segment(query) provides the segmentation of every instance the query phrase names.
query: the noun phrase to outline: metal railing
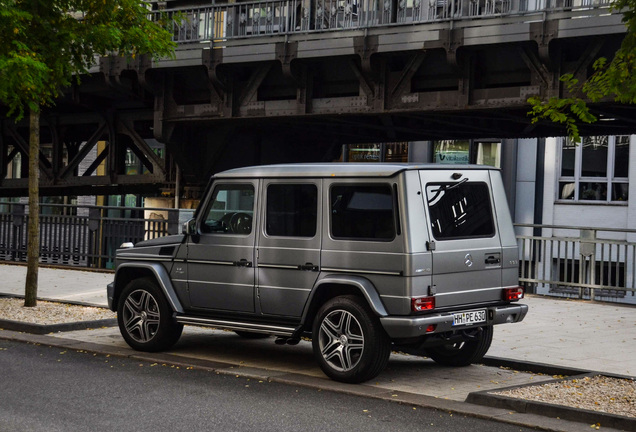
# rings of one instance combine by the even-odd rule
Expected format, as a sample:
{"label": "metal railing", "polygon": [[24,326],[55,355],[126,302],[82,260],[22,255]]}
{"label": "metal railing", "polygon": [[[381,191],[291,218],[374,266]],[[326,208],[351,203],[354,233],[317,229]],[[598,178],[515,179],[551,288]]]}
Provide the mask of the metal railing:
{"label": "metal railing", "polygon": [[205,6],[154,11],[149,14],[149,19],[161,23],[172,32],[174,41],[182,44],[260,36],[356,29],[394,25],[401,25],[454,20],[470,20],[489,17],[539,15],[549,12],[568,11],[585,11],[609,7],[610,0],[280,0],[266,1],[215,4]]}
{"label": "metal railing", "polygon": [[[561,226],[516,224],[520,263],[520,282],[537,294],[636,303],[636,230],[618,230]],[[178,233],[183,222],[192,216],[194,210],[154,208],[141,208],[58,205],[42,204],[40,219],[40,262],[45,264],[97,268],[113,268],[115,250],[124,242],[135,242]],[[28,210],[24,204],[1,204],[0,209],[0,261],[26,261]]]}
{"label": "metal railing", "polygon": [[[40,224],[40,263],[47,264],[96,268],[113,268],[116,249],[124,242],[137,242],[180,232],[181,221],[192,214],[192,210],[163,209],[155,208],[132,208],[97,206],[84,206],[41,204]],[[27,207],[23,204],[1,204],[6,211],[0,212],[0,260],[9,261],[26,261],[27,251],[27,227],[29,215]]]}
{"label": "metal railing", "polygon": [[544,294],[596,300],[618,300],[623,299],[633,303],[636,290],[636,230],[619,230],[579,227],[517,224],[516,228],[520,259],[520,282],[540,294]]}

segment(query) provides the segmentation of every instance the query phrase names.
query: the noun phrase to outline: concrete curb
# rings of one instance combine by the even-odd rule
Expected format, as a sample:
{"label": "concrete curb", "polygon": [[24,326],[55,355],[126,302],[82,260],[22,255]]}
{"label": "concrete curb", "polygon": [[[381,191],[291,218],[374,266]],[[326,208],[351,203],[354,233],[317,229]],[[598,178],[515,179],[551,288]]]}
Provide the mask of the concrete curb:
{"label": "concrete curb", "polygon": [[[143,353],[124,347],[115,347],[99,344],[37,334],[20,333],[8,330],[0,330],[0,339],[36,344],[121,357],[139,361],[154,363],[164,363],[185,368],[190,367],[210,371],[218,374],[233,375],[239,377],[306,387],[363,397],[379,399],[409,405],[510,424],[550,432],[581,432],[583,423],[571,421],[560,415],[564,410],[559,411],[553,418],[531,412],[512,411],[508,408],[461,402],[429,396],[375,387],[363,384],[346,384],[334,381],[324,377],[310,376],[291,372],[277,371],[252,367],[245,367],[235,364],[181,356],[167,353]],[[618,431],[603,425],[603,431],[608,432]]]}
{"label": "concrete curb", "polygon": [[110,319],[87,321],[82,321],[67,323],[43,325],[44,324],[39,324],[0,319],[0,329],[42,335],[50,333],[71,331],[105,327],[112,327],[117,325],[117,319]]}
{"label": "concrete curb", "polygon": [[[539,363],[508,359],[497,357],[485,356],[480,363],[488,366],[505,367],[515,370],[547,375],[559,375],[568,376],[585,374],[594,372],[588,370],[558,366],[545,363]],[[598,372],[599,375],[607,375],[601,372]]]}
{"label": "concrete curb", "polygon": [[[533,414],[550,417],[556,417],[567,420],[590,424],[601,424],[604,430],[608,427],[627,431],[636,430],[636,419],[629,417],[597,411],[588,410],[547,403],[492,394],[493,390],[473,392],[468,395],[466,402],[468,403],[481,405],[524,413]],[[571,376],[564,379],[557,379],[539,384],[535,384],[502,388],[495,391],[503,391],[546,384],[550,382],[559,382],[599,375],[624,379],[628,377],[596,373],[586,373],[579,375]]]}
{"label": "concrete curb", "polygon": [[[98,308],[104,309],[108,309],[108,307],[101,304],[92,303],[79,301],[68,300],[64,300],[57,298],[38,297],[37,300],[42,301],[54,303],[60,303],[77,306],[93,307]],[[9,298],[24,299],[25,297],[24,295],[20,294],[0,293],[0,298]]]}

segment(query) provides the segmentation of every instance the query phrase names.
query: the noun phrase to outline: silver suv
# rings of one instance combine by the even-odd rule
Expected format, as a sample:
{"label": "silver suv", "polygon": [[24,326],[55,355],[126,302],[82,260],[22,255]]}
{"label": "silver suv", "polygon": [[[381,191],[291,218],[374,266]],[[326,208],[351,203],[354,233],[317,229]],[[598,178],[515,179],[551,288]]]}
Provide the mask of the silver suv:
{"label": "silver suv", "polygon": [[277,336],[277,343],[296,344],[303,335],[311,338],[316,359],[325,374],[335,380],[355,383],[372,379],[386,367],[392,349],[429,357],[443,365],[463,366],[479,361],[487,351],[493,338],[493,324],[521,322],[529,307],[516,303],[525,294],[518,284],[518,250],[499,170],[489,167],[398,164],[336,164],[330,163],[263,166],[230,170],[213,176],[194,218],[184,225],[183,234],[141,242],[130,248],[118,250],[115,279],[108,287],[109,307],[117,313],[121,332],[128,345],[140,351],[166,350],[179,339],[184,323],[229,329],[246,338]]}

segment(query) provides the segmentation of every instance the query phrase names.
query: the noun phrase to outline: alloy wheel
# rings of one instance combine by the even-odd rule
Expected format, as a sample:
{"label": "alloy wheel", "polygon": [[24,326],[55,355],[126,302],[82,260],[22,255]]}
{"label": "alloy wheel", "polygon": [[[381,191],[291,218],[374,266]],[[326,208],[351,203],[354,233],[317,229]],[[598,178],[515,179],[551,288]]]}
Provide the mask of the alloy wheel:
{"label": "alloy wheel", "polygon": [[126,331],[135,341],[143,343],[147,342],[153,339],[158,330],[160,322],[160,313],[158,304],[156,300],[148,291],[142,290],[135,290],[126,299],[124,304],[123,313],[124,323]]}
{"label": "alloy wheel", "polygon": [[320,326],[319,339],[319,345],[321,354],[326,362],[335,370],[342,372],[346,372],[351,370],[357,366],[361,359],[364,351],[364,335],[360,324],[353,314],[344,310],[339,309],[331,312],[324,318]]}

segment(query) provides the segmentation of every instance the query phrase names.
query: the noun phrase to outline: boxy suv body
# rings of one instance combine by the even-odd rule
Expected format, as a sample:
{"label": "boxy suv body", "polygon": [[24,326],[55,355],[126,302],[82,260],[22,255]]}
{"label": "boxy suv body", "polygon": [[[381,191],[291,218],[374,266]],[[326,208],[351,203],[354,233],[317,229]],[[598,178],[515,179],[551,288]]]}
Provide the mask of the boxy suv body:
{"label": "boxy suv body", "polygon": [[392,348],[429,357],[442,364],[460,366],[481,360],[491,344],[494,324],[520,322],[527,313],[527,305],[514,303],[524,295],[518,284],[518,250],[499,170],[489,167],[398,164],[296,164],[239,168],[214,175],[193,218],[184,225],[183,234],[140,242],[132,248],[118,249],[115,279],[108,287],[109,308],[117,312],[122,335],[129,345],[138,350],[155,351],[167,349],[177,341],[185,323],[233,330],[243,337],[278,336],[277,343],[297,343],[302,336],[311,337],[315,356],[323,371],[334,380],[357,383],[373,378],[385,368]]}

